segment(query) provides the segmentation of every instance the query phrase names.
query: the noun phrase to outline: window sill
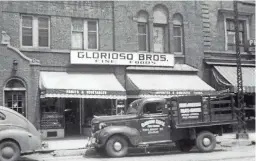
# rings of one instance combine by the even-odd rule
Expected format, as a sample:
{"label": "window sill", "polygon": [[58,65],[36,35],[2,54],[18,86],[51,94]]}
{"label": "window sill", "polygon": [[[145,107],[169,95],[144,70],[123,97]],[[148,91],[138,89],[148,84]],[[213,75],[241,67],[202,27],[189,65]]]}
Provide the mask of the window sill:
{"label": "window sill", "polygon": [[70,54],[70,50],[67,49],[65,50],[66,49],[62,50],[55,49],[45,48],[26,48],[22,47],[21,49],[20,47],[20,51],[27,52],[35,52],[50,53],[66,53]]}

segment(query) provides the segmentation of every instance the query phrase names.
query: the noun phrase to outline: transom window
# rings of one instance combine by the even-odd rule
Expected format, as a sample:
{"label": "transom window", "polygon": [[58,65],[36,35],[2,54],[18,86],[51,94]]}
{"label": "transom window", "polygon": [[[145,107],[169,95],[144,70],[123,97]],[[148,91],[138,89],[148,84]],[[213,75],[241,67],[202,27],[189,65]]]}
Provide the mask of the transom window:
{"label": "transom window", "polygon": [[98,49],[98,21],[94,20],[72,19],[72,41],[71,43],[72,49]]}
{"label": "transom window", "polygon": [[49,17],[43,16],[21,15],[21,46],[26,47],[49,47],[50,35],[49,29],[50,29]]}

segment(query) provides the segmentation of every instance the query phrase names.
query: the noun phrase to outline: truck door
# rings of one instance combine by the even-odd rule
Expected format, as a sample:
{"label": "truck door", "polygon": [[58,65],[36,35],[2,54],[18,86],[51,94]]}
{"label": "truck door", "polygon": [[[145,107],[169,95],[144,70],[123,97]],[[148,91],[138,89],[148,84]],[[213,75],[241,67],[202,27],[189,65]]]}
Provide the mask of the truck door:
{"label": "truck door", "polygon": [[139,120],[139,126],[142,139],[143,143],[144,142],[165,141],[170,140],[170,123],[169,114],[165,112],[164,108],[166,108],[165,104],[163,103],[155,102],[152,102],[144,104],[142,114]]}

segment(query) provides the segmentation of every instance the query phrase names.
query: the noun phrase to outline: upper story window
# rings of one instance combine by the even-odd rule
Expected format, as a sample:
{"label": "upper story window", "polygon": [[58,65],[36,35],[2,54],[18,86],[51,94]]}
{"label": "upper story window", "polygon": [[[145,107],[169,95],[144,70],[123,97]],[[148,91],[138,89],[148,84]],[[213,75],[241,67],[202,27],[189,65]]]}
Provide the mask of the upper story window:
{"label": "upper story window", "polygon": [[72,21],[72,38],[71,43],[72,49],[98,49],[98,21],[92,20],[74,19]]}
{"label": "upper story window", "polygon": [[[235,37],[235,23],[234,19],[228,19],[230,18],[226,19],[226,40],[227,50],[235,51],[236,50]],[[243,52],[244,52],[244,43],[247,38],[246,29],[246,21],[244,20],[239,20],[239,41],[240,51]]]}
{"label": "upper story window", "polygon": [[24,47],[48,47],[51,45],[49,44],[50,38],[50,28],[49,17],[41,16],[23,15],[21,17],[21,46]]}
{"label": "upper story window", "polygon": [[182,15],[178,14],[174,14],[173,19],[173,40],[174,44],[173,45],[173,49],[175,54],[183,54],[183,19]]}
{"label": "upper story window", "polygon": [[159,5],[154,8],[153,19],[154,17],[153,24],[153,48],[154,52],[158,52],[162,53],[164,52],[168,52],[168,15],[167,11],[163,6]]}
{"label": "upper story window", "polygon": [[148,14],[144,11],[140,11],[138,14],[138,37],[139,51],[148,51],[149,47],[148,42]]}

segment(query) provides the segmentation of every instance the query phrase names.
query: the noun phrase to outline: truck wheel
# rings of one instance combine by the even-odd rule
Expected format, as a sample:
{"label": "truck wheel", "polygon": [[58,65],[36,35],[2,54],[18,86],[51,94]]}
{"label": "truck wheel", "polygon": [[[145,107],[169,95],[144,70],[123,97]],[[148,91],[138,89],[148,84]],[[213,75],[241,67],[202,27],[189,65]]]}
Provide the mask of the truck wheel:
{"label": "truck wheel", "polygon": [[188,152],[193,148],[194,144],[193,140],[186,139],[188,140],[184,139],[183,140],[179,140],[175,142],[175,144],[178,150],[182,151],[183,152]]}
{"label": "truck wheel", "polygon": [[215,136],[212,133],[207,131],[202,131],[204,132],[200,132],[197,137],[196,140],[196,145],[199,150],[199,151],[204,152],[209,152],[213,151],[216,146],[216,140]]}
{"label": "truck wheel", "polygon": [[106,156],[106,152],[104,148],[102,147],[100,148],[95,148],[95,150],[100,156],[105,157]]}
{"label": "truck wheel", "polygon": [[18,159],[20,156],[20,150],[19,145],[16,145],[18,144],[12,141],[4,141],[0,143],[0,160],[3,161],[14,161],[18,160]]}
{"label": "truck wheel", "polygon": [[107,151],[108,156],[113,157],[122,157],[126,155],[127,155],[128,151],[128,144],[126,140],[122,137],[118,136],[112,136],[107,142],[105,147],[106,153]]}

